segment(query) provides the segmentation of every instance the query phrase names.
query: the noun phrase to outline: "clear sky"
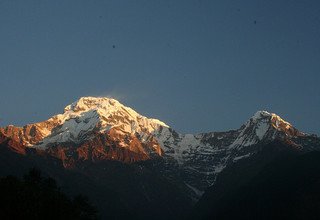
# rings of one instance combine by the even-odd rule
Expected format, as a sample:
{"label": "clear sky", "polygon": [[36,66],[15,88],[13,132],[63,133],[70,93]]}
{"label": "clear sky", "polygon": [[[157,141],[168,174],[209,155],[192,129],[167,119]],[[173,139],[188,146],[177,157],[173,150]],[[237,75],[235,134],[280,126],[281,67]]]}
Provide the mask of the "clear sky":
{"label": "clear sky", "polygon": [[19,125],[44,120],[55,114],[62,112],[64,107],[82,96],[111,96],[146,116],[161,119],[179,132],[192,133],[236,129],[258,110],[265,110],[276,113],[291,122],[302,131],[320,134],[320,0],[301,1],[281,0],[243,0],[239,1],[219,0],[170,1],[160,0],[129,1],[34,0],[0,0],[0,126],[11,124]]}

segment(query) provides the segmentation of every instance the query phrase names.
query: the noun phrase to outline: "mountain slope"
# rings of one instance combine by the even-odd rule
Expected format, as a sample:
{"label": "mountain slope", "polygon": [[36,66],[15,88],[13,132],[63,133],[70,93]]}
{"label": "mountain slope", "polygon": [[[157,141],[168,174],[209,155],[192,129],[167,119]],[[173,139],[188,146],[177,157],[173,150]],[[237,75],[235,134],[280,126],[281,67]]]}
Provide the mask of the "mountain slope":
{"label": "mountain slope", "polygon": [[147,118],[139,114],[132,109],[123,105],[114,99],[101,97],[84,97],[65,107],[63,114],[58,114],[43,122],[27,125],[21,128],[12,126],[0,129],[0,143],[6,143],[14,151],[23,154],[30,150],[39,154],[47,154],[60,159],[65,167],[71,168],[81,161],[96,161],[113,160],[128,163],[148,160],[160,157],[164,158],[166,162],[159,167],[159,171],[174,178],[176,170],[180,171],[179,176],[193,193],[195,197],[199,197],[206,188],[213,184],[217,176],[228,164],[255,154],[259,149],[254,145],[280,140],[287,143],[292,147],[306,150],[307,145],[314,146],[313,142],[319,140],[315,137],[305,134],[299,131],[275,114],[264,111],[259,111],[242,126],[238,130],[223,132],[213,132],[195,135],[191,134],[180,134],[159,120]]}
{"label": "mountain slope", "polygon": [[152,133],[160,127],[167,127],[167,125],[160,121],[155,119],[149,119],[140,115],[130,108],[124,106],[114,99],[104,98],[84,97],[66,107],[63,114],[58,114],[43,122],[27,125],[21,128],[12,126],[0,129],[0,142],[7,142],[11,149],[19,153],[25,154],[27,149],[34,149],[40,152],[46,152],[56,157],[61,159],[66,167],[74,166],[75,161],[80,160],[91,160],[95,161],[104,160],[115,160],[129,163],[149,159],[155,155],[162,155],[162,150],[156,140],[152,137]]}
{"label": "mountain slope", "polygon": [[77,163],[77,166],[66,170],[60,160],[51,156],[45,156],[34,154],[23,155],[15,153],[0,145],[0,176],[14,175],[19,177],[34,167],[42,170],[45,175],[56,179],[62,190],[69,195],[73,196],[79,194],[83,194],[88,196],[90,200],[98,209],[101,219],[150,219],[150,215],[155,219],[178,219],[183,218],[185,211],[191,209],[192,203],[183,189],[179,188],[178,183],[169,181],[167,178],[155,172],[150,165],[143,162],[131,164],[122,163],[117,161],[102,161],[93,163],[89,161],[84,161]]}
{"label": "mountain slope", "polygon": [[315,152],[303,153],[296,151],[288,151],[287,146],[283,146],[280,142],[268,145],[272,153],[264,151],[253,157],[245,160],[235,166],[229,167],[224,170],[218,178],[216,184],[208,189],[193,211],[191,219],[292,219],[318,219],[320,216],[319,208],[320,204],[320,193],[319,189],[320,179],[320,152]]}
{"label": "mountain slope", "polygon": [[301,151],[309,151],[320,148],[320,141],[316,136],[308,135],[299,131],[289,123],[285,121],[275,114],[269,113],[265,111],[259,111],[242,126],[238,129],[225,132],[214,132],[195,135],[187,135],[179,134],[169,128],[160,130],[156,136],[160,143],[164,148],[165,156],[175,159],[179,165],[184,182],[199,195],[207,188],[213,184],[216,178],[223,169],[229,165],[241,160],[252,156],[261,151],[264,145],[277,141],[285,143],[288,148],[297,149]]}
{"label": "mountain slope", "polygon": [[[320,149],[320,139],[313,135],[309,135],[299,131],[290,124],[275,114],[264,111],[259,111],[238,129],[224,132],[213,132],[197,134],[180,134],[160,120],[150,119],[123,105],[114,99],[101,97],[83,97],[70,105],[66,106],[63,113],[54,116],[45,121],[20,127],[10,126],[0,129],[0,146],[28,159],[28,161],[36,160],[47,161],[49,170],[52,164],[58,164],[69,170],[89,177],[90,181],[94,179],[100,180],[91,184],[95,185],[111,176],[117,181],[111,182],[102,182],[121,194],[121,198],[130,199],[131,191],[123,191],[124,188],[135,188],[134,183],[139,185],[133,197],[140,197],[139,202],[130,201],[125,207],[132,207],[138,204],[134,210],[141,208],[142,212],[147,213],[143,202],[154,205],[169,199],[173,201],[179,201],[184,204],[180,211],[189,206],[190,200],[196,202],[211,185],[215,186],[220,173],[228,167],[236,166],[243,161],[254,158],[262,152],[274,152],[267,147],[279,142],[280,149],[284,148],[288,150],[303,153]],[[146,190],[141,186],[149,187],[155,185],[163,195],[168,195],[157,200],[159,196],[155,190]],[[170,204],[163,203],[164,208],[171,211]],[[134,185],[123,185],[118,183],[129,181]],[[119,179],[120,173],[126,173],[125,177]],[[132,174],[139,178],[134,181]],[[156,178],[160,183],[153,182]],[[115,169],[110,171],[109,166]],[[114,162],[118,166],[112,166]],[[104,188],[100,184],[99,189]],[[173,191],[177,193],[175,197]],[[150,198],[154,203],[150,203]],[[146,183],[142,184],[143,179]]]}

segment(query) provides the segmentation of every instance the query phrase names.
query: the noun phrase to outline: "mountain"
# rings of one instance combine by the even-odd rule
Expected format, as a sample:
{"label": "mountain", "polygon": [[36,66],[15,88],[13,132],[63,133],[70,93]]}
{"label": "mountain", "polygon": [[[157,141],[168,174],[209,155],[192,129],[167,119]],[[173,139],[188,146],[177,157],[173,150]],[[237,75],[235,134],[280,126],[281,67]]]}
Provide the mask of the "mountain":
{"label": "mountain", "polygon": [[[320,219],[320,192],[319,188],[320,180],[320,152],[310,152],[303,154],[295,152],[288,152],[285,146],[281,146],[281,143],[274,143],[268,145],[272,153],[266,151],[247,160],[243,161],[236,166],[232,166],[225,169],[218,178],[214,186],[209,187],[192,212],[189,219],[283,219]],[[278,147],[283,148],[280,154]]]}
{"label": "mountain", "polygon": [[272,114],[265,111],[259,111],[238,129],[225,132],[213,132],[194,135],[187,135],[179,134],[170,129],[162,129],[156,136],[163,147],[166,156],[175,159],[179,165],[184,182],[200,196],[202,192],[214,183],[216,178],[223,169],[227,166],[243,159],[251,157],[261,151],[264,146],[275,141],[280,141],[286,144],[288,147],[302,152],[311,151],[320,147],[319,140],[316,136],[303,133],[294,128],[291,124],[285,121],[275,114]]}
{"label": "mountain", "polygon": [[3,141],[9,141],[9,146],[15,151],[19,153],[25,154],[28,149],[49,153],[62,160],[66,167],[73,166],[76,160],[90,160],[94,161],[103,160],[114,160],[131,163],[132,162],[150,159],[154,154],[162,155],[161,147],[157,145],[151,134],[161,126],[166,127],[168,126],[156,119],[149,119],[140,115],[130,108],[124,106],[114,99],[102,98],[85,97],[65,107],[63,114],[56,115],[45,121],[20,127],[9,126],[0,130]]}
{"label": "mountain", "polygon": [[[74,182],[69,179],[71,173],[100,190],[106,187],[117,194],[119,203],[123,205],[128,215],[134,213],[141,218],[151,217],[160,203],[164,211],[159,219],[170,216],[176,218],[185,214],[184,210],[189,209],[203,194],[210,187],[214,187],[220,176],[228,169],[256,157],[263,152],[273,152],[271,146],[275,143],[280,143],[278,149],[284,149],[300,153],[306,153],[320,149],[320,139],[316,136],[301,132],[277,115],[264,111],[259,111],[238,129],[224,132],[213,132],[197,134],[180,134],[172,128],[159,120],[145,117],[114,99],[102,97],[83,97],[70,105],[66,106],[63,113],[54,116],[45,121],[20,127],[16,127],[11,125],[0,129],[0,151],[6,152],[0,155],[0,159],[9,163],[8,158],[19,161],[23,164],[34,164],[42,166],[47,170],[51,170],[51,175],[67,183]],[[95,201],[101,205],[113,203],[107,200],[102,201],[99,195],[95,195]],[[6,173],[9,167],[4,164],[1,172]],[[77,191],[87,190],[84,183]],[[115,217],[119,212],[126,213],[120,210],[116,212]],[[96,194],[91,190],[88,194]]]}

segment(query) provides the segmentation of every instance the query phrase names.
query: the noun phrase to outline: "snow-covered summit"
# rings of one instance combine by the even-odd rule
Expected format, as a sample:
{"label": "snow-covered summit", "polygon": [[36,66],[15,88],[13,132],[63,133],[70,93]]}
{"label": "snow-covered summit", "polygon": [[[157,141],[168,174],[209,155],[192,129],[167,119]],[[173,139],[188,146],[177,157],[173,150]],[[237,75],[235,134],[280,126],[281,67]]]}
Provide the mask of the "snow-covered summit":
{"label": "snow-covered summit", "polygon": [[261,110],[263,111],[258,111],[249,119],[253,119],[252,120],[256,121],[265,117],[269,117],[272,116],[272,113],[267,112],[269,111]]}
{"label": "snow-covered summit", "polygon": [[93,109],[101,108],[106,109],[113,109],[123,106],[118,101],[112,98],[104,97],[82,97],[80,98],[71,104],[66,106],[64,110],[64,112],[73,111],[75,112],[80,111],[87,111]]}
{"label": "snow-covered summit", "polygon": [[290,123],[286,121],[276,114],[274,113],[270,113],[266,111],[259,111],[254,114],[254,116],[246,123],[252,122],[260,124],[262,123],[267,124],[271,126],[278,131],[286,133],[287,135],[291,135],[303,134],[300,132],[298,132],[298,130],[294,128],[294,126]]}
{"label": "snow-covered summit", "polygon": [[268,111],[262,110],[264,111],[257,111],[250,119],[250,120],[255,121],[257,121],[265,119],[269,119],[269,122],[273,124],[274,124],[275,127],[277,127],[281,124],[286,125],[284,126],[288,128],[293,126],[288,122],[281,118],[281,117],[274,113],[269,113]]}
{"label": "snow-covered summit", "polygon": [[262,141],[271,141],[277,139],[281,136],[300,136],[305,134],[300,132],[289,123],[276,114],[274,113],[270,113],[266,111],[258,111],[244,124],[240,130],[241,131],[238,137],[232,146],[248,146],[256,144]]}
{"label": "snow-covered summit", "polygon": [[[105,117],[107,117],[118,112],[119,113],[120,112],[124,113],[124,116],[127,116],[132,119],[143,118],[148,119],[135,111],[131,108],[125,106],[115,99],[106,97],[81,97],[80,99],[65,107],[64,112],[64,114],[70,114],[80,112],[96,111],[101,115]],[[165,127],[170,127],[167,125],[163,122],[157,119],[153,119],[151,118],[147,120],[151,122],[150,123],[158,124]]]}
{"label": "snow-covered summit", "polygon": [[169,127],[169,126],[157,119],[148,118],[141,115],[132,109],[125,106],[115,99],[104,97],[83,97],[64,108],[64,114],[59,114],[49,119],[48,122],[53,122],[58,125],[54,129],[46,130],[44,139],[42,143],[38,144],[38,147],[46,146],[50,143],[60,143],[69,141],[76,142],[81,142],[84,138],[88,138],[88,134],[94,132],[99,132],[101,133],[106,132],[111,129],[116,129],[118,132],[123,133],[133,134],[137,133],[141,136],[154,133],[161,127]]}

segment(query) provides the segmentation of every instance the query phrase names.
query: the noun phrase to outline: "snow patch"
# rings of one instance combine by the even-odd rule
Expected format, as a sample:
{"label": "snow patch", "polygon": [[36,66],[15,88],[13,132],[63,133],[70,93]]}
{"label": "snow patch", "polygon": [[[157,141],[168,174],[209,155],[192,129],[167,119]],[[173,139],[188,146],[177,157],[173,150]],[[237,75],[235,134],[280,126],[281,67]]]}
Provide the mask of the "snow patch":
{"label": "snow patch", "polygon": [[235,157],[233,160],[233,162],[235,162],[242,159],[249,157],[250,157],[251,153],[248,153],[248,154],[240,156]]}
{"label": "snow patch", "polygon": [[268,123],[262,123],[258,124],[258,125],[255,131],[256,134],[260,141],[261,140],[262,140],[269,128],[270,127]]}
{"label": "snow patch", "polygon": [[194,187],[189,184],[185,183],[187,187],[188,186],[199,198],[204,194],[204,191],[198,190],[198,189]]}

